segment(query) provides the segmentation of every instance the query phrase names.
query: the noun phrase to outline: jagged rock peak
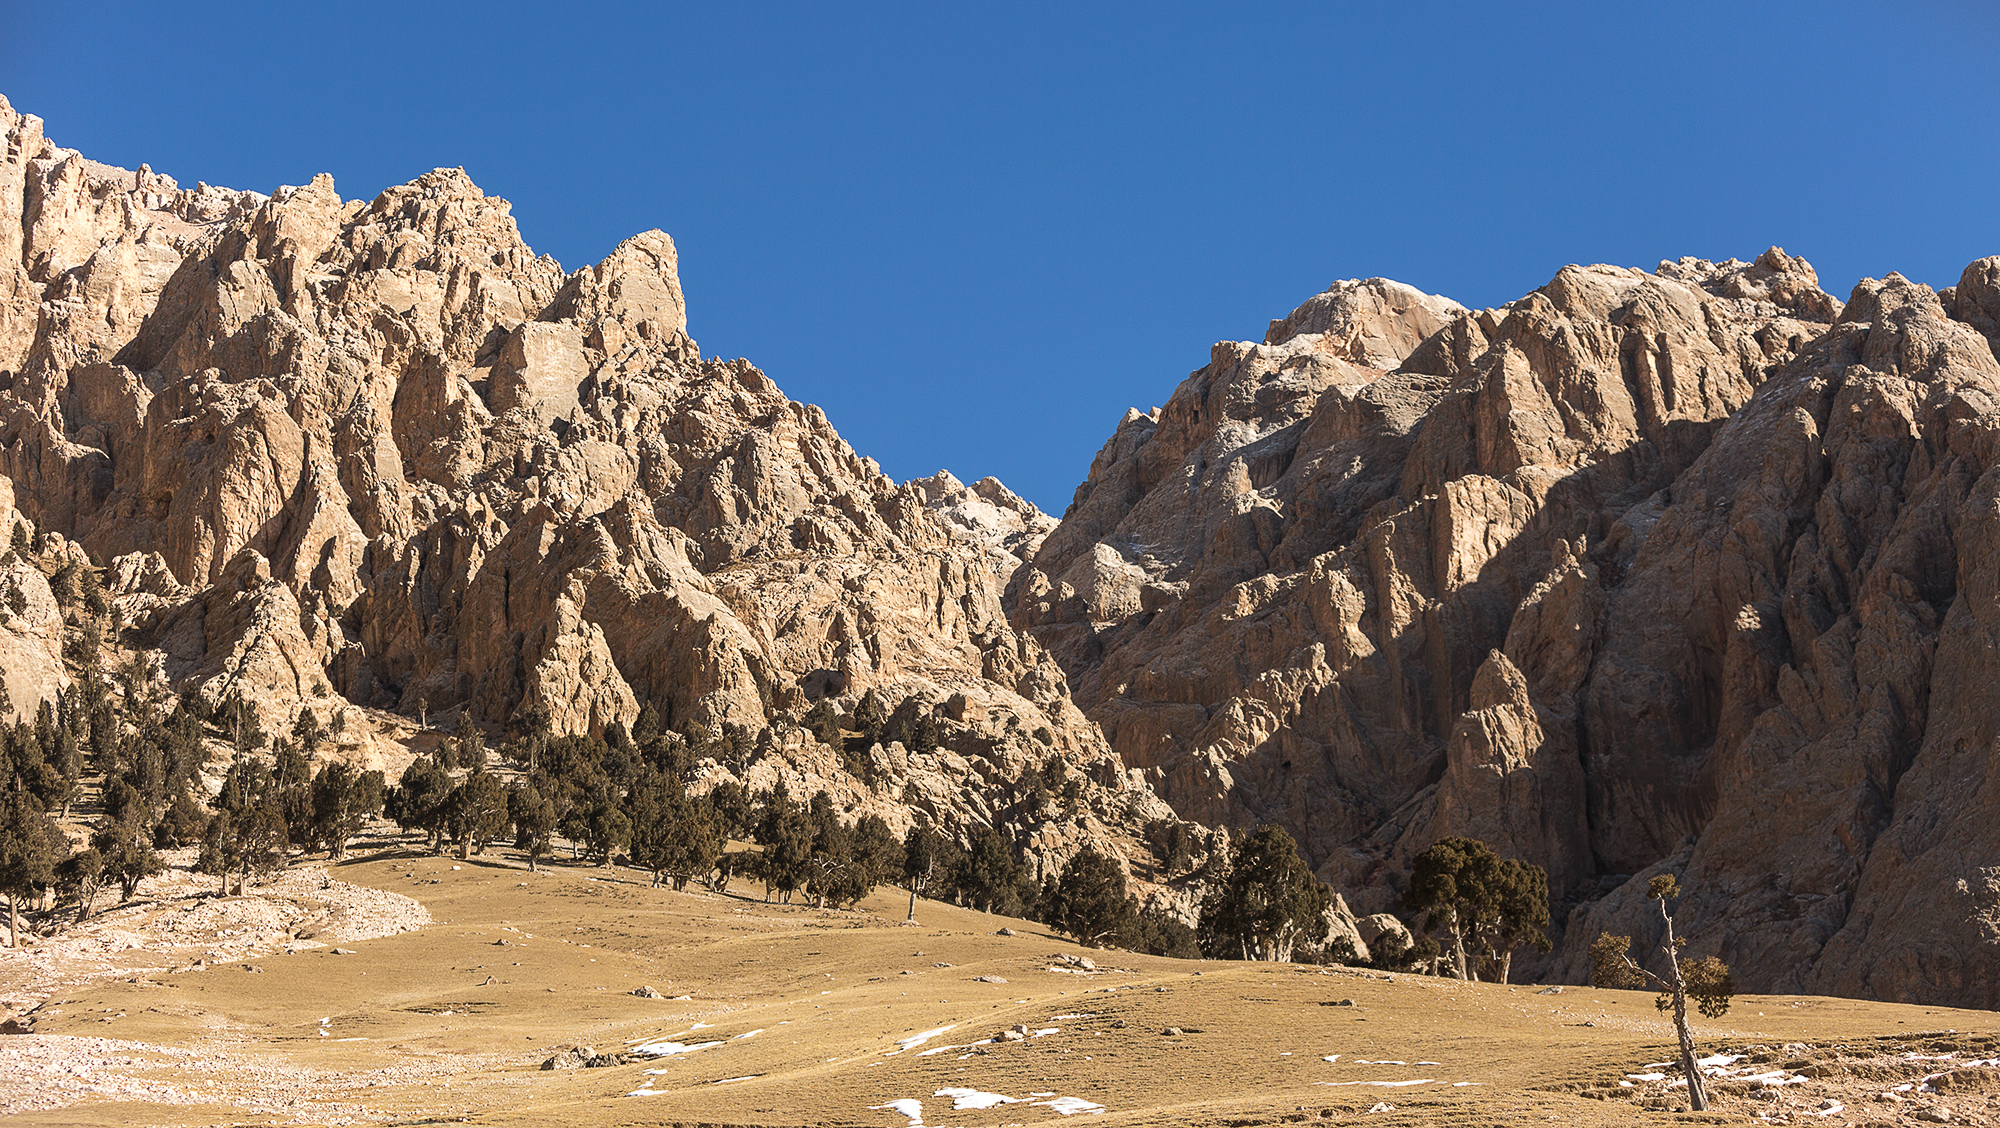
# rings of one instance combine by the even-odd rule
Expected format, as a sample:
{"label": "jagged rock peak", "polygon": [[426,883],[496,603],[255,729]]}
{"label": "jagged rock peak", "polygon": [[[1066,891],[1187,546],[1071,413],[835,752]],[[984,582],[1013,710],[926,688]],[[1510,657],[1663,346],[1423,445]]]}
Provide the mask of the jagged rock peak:
{"label": "jagged rock peak", "polygon": [[[0,442],[0,537],[27,522],[102,572],[125,626],[119,641],[216,706],[244,702],[276,733],[307,708],[326,720],[359,706],[435,715],[461,709],[490,726],[539,710],[559,733],[629,726],[648,704],[674,729],[735,732],[749,759],[711,770],[831,787],[848,810],[879,809],[899,827],[920,816],[958,827],[1002,824],[1046,866],[1169,812],[1122,771],[1045,651],[1007,626],[999,588],[1053,522],[991,479],[968,489],[947,477],[901,487],[749,362],[704,359],[689,334],[675,245],[659,230],[627,238],[599,263],[569,272],[525,243],[506,201],[485,195],[461,169],[437,169],[367,200],[343,200],[326,175],[263,197],[100,166],[45,141],[40,120],[0,109]],[[7,692],[28,709],[62,685],[60,627],[31,568],[0,577],[25,609],[0,621]],[[849,723],[865,698],[891,721],[860,778],[854,761],[796,727],[811,706],[829,701]],[[1048,760],[1061,759],[1083,783],[1079,807],[1060,814],[1022,805]],[[922,730],[929,748],[907,751],[898,735]]]}
{"label": "jagged rock peak", "polygon": [[1061,661],[1079,704],[1182,815],[1212,825],[1285,824],[1361,913],[1389,907],[1411,856],[1445,834],[1471,834],[1546,868],[1568,926],[1555,958],[1530,974],[1587,975],[1586,945],[1600,930],[1646,933],[1645,877],[1666,868],[1683,876],[1682,933],[1730,962],[1745,986],[1984,1006],[2000,1002],[2000,944],[1985,924],[2000,913],[1994,885],[1972,859],[2000,848],[1980,759],[1994,744],[1988,627],[2000,415],[1998,259],[1981,259],[1941,295],[1898,276],[1862,282],[1845,303],[1823,292],[1809,263],[1773,247],[1752,261],[1668,260],[1654,269],[1566,266],[1545,286],[1496,310],[1465,311],[1377,282],[1342,284],[1308,301],[1257,345],[1223,342],[1157,413],[1128,413],[1093,464],[1069,513],[1008,587],[1011,620]]}

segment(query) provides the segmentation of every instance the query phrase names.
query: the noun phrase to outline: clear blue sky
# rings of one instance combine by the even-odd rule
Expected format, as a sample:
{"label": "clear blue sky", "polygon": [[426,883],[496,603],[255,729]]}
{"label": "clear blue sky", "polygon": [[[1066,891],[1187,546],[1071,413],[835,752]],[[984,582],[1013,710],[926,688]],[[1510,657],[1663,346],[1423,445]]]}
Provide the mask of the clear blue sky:
{"label": "clear blue sky", "polygon": [[659,226],[678,241],[693,333],[707,353],[751,357],[796,398],[821,404],[848,439],[900,479],[947,467],[969,481],[990,472],[1058,514],[1125,407],[1160,404],[1217,339],[1249,339],[1333,279],[1385,275],[1480,306],[1514,299],[1574,260],[1649,266],[1665,256],[1750,257],[1773,243],[1810,258],[1834,293],[1892,270],[1943,287],[1973,258],[2000,252],[2000,7],[1987,0],[1788,2],[995,5],[352,3],[70,3],[0,0],[0,93],[47,120],[50,137],[104,161],[259,191],[331,171],[345,196],[368,196],[438,165],[462,165],[486,191],[511,199],[526,240],[575,269],[632,232]]}

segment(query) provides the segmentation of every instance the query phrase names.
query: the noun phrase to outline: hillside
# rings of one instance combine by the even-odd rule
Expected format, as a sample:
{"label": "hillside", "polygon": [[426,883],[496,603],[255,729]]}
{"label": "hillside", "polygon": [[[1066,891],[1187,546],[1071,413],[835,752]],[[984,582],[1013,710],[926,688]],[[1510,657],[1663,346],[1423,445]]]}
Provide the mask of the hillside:
{"label": "hillside", "polygon": [[[1031,925],[926,901],[910,927],[893,892],[853,912],[764,904],[742,887],[726,895],[650,889],[628,871],[561,867],[532,876],[514,860],[451,861],[384,846],[327,872],[338,881],[413,899],[430,921],[400,913],[382,938],[293,940],[286,931],[240,927],[259,905],[288,905],[285,889],[217,902],[167,878],[106,935],[146,943],[80,954],[28,1037],[0,1038],[0,1106],[20,1125],[447,1122],[523,1124],[981,1125],[1061,1123],[1077,1112],[1100,1124],[1260,1125],[1289,1123],[1626,1125],[1643,1116],[1692,1123],[1916,1123],[1938,1115],[1984,1124],[2000,1084],[2000,1025],[1992,1014],[1817,998],[1741,997],[1727,1019],[1697,1024],[1704,1051],[1716,1055],[1716,1111],[1672,1117],[1683,1095],[1652,1066],[1671,1057],[1673,1035],[1646,993],[1570,988],[1560,993],[1424,977],[1084,951]],[[313,882],[289,890],[290,898],[353,899]],[[22,964],[8,963],[0,987],[13,996]],[[575,1046],[589,1047],[602,1067],[576,1068]],[[1013,1100],[981,1109],[979,1093]]]}

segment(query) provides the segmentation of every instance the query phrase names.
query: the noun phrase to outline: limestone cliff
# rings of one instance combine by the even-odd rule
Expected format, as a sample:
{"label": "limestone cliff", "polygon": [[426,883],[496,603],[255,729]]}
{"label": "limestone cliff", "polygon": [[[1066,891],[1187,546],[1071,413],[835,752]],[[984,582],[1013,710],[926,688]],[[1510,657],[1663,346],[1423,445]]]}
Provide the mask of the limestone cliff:
{"label": "limestone cliff", "polygon": [[2000,1005],[1995,678],[2000,430],[2000,258],[1980,261],[1942,295],[1896,276],[1862,283],[1845,305],[1821,291],[1810,266],[1775,249],[1751,262],[1664,261],[1655,271],[1575,266],[1508,307],[1474,312],[1383,280],[1341,283],[1275,323],[1262,344],[1223,343],[1156,413],[1129,413],[1097,458],[1063,521],[1009,585],[1012,622],[1050,648],[1116,751],[1184,815],[1210,824],[1284,823],[1360,913],[1388,907],[1410,856],[1444,834],[1471,834],[1545,866],[1570,925],[1545,974],[1586,977],[1585,945],[1604,928],[1645,933],[1644,876],[1661,865],[1683,874],[1680,932],[1729,961],[1750,990],[1806,990],[1975,1006]]}
{"label": "limestone cliff", "polygon": [[[1044,650],[1008,625],[999,600],[1004,579],[1052,522],[997,484],[895,483],[843,442],[817,408],[789,400],[751,363],[703,357],[689,334],[673,241],[655,230],[624,241],[601,263],[570,273],[524,244],[505,201],[483,195],[460,169],[439,169],[368,201],[342,199],[327,176],[268,196],[200,187],[98,164],[44,139],[40,121],[0,106],[0,466],[0,538],[23,520],[74,545],[103,571],[131,647],[158,652],[169,677],[220,705],[242,700],[279,732],[305,707],[329,717],[352,703],[415,716],[463,708],[490,725],[541,707],[559,731],[600,731],[652,704],[673,727],[741,725],[783,769],[903,823],[925,806],[948,823],[988,822],[1024,774],[1059,756],[1090,781],[1078,807],[1013,814],[1013,831],[1055,861],[1081,841],[1109,841],[1167,810],[1125,776]],[[842,774],[839,757],[786,726],[823,697],[849,710],[871,690],[893,707],[937,713],[941,750],[914,759],[892,744],[868,785]],[[60,680],[60,628],[45,583],[15,567],[0,584],[25,595],[22,611],[0,611],[0,657],[15,705],[31,707]]]}

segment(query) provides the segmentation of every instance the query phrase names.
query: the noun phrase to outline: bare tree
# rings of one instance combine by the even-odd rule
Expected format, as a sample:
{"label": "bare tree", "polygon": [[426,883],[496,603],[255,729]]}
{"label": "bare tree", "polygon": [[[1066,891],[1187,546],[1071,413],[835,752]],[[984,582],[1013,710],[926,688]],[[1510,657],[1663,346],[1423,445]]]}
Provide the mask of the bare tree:
{"label": "bare tree", "polygon": [[1728,1012],[1735,989],[1728,966],[1712,955],[1682,964],[1678,955],[1686,940],[1675,937],[1673,919],[1666,903],[1680,894],[1675,877],[1665,874],[1654,877],[1649,884],[1649,896],[1657,902],[1666,928],[1660,951],[1665,955],[1668,974],[1663,977],[1643,967],[1630,956],[1631,938],[1604,933],[1591,945],[1592,985],[1609,988],[1629,988],[1653,985],[1662,992],[1655,1004],[1661,1011],[1672,1010],[1679,1043],[1681,1068],[1686,1078],[1692,1111],[1707,1111],[1708,1101],[1687,1016],[1687,1001],[1692,995],[1702,1016],[1717,1019]]}

